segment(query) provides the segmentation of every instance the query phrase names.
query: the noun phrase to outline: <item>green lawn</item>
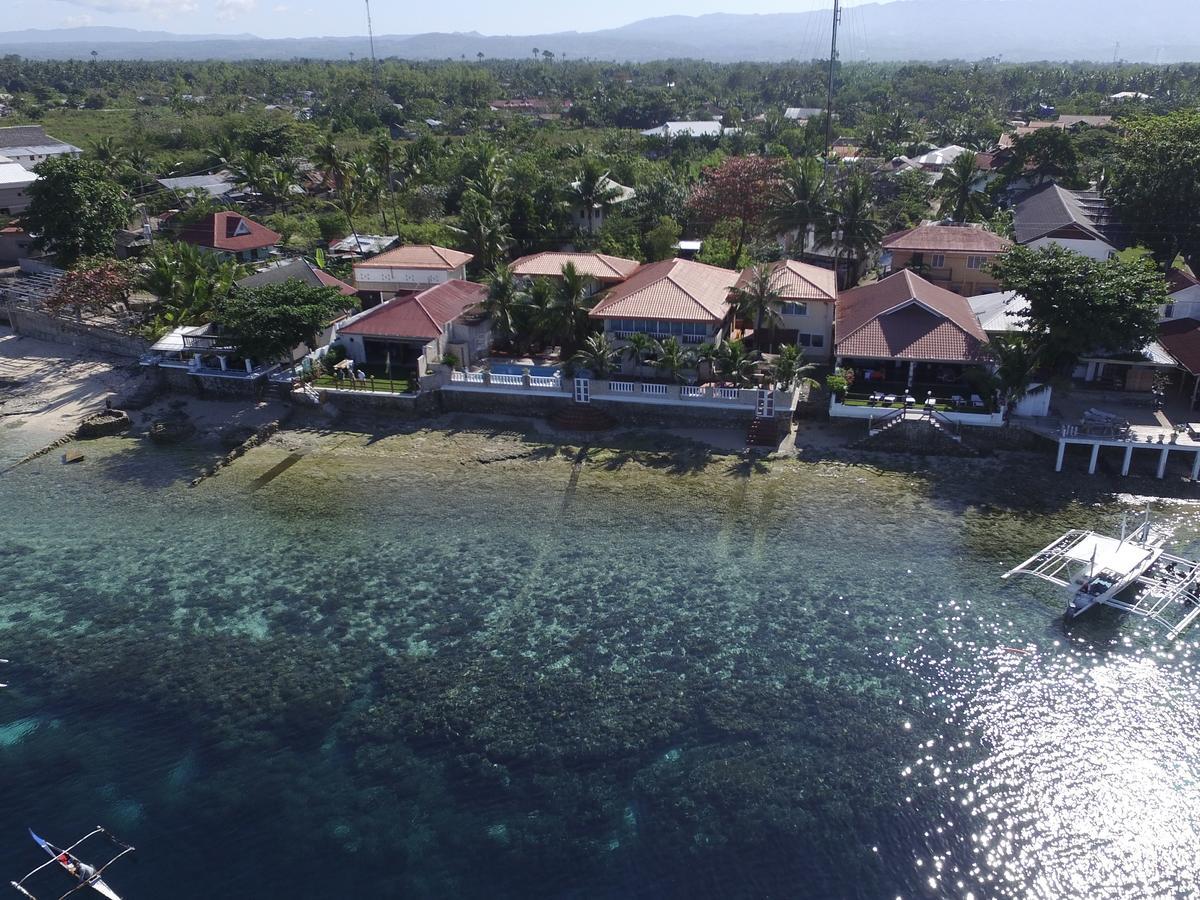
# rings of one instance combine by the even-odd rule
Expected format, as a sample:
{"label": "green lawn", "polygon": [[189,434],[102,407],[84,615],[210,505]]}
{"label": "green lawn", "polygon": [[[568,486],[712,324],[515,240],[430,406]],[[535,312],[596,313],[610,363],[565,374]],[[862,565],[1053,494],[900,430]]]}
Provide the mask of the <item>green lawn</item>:
{"label": "green lawn", "polygon": [[393,393],[406,393],[415,392],[417,386],[413,380],[407,379],[397,379],[373,378],[365,383],[346,379],[339,380],[330,375],[321,375],[312,382],[314,387],[352,389],[366,392]]}

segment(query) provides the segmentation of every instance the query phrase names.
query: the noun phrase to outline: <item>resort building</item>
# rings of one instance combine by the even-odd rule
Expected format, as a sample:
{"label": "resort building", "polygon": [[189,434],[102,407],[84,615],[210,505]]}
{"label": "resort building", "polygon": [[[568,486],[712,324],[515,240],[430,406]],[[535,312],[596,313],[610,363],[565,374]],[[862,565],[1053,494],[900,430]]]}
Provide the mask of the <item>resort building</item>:
{"label": "resort building", "polygon": [[195,222],[184,225],[178,233],[178,240],[241,262],[251,262],[265,259],[282,238],[279,234],[237,212],[227,210],[209,214]]}
{"label": "resort building", "polygon": [[633,276],[607,293],[589,313],[592,318],[602,322],[606,335],[620,343],[636,332],[661,340],[674,336],[682,344],[698,344],[717,341],[725,337],[732,318],[728,295],[739,279],[738,272],[688,260],[670,259],[642,266]]}
{"label": "resort building", "polygon": [[840,293],[837,304],[835,352],[839,366],[855,370],[855,389],[932,391],[936,394],[962,393],[970,388],[963,377],[968,369],[991,362],[984,349],[987,339],[966,298],[936,285],[905,269],[875,283]]}
{"label": "resort building", "polygon": [[[804,349],[806,359],[816,362],[828,362],[833,356],[833,329],[837,297],[836,276],[832,270],[792,260],[783,260],[771,264],[772,273],[771,286],[780,296],[779,316],[774,329],[774,344],[796,344]],[[744,288],[754,276],[754,269],[746,269],[735,286]],[[761,343],[755,335],[756,346],[765,348],[770,339],[769,332]],[[755,323],[745,323],[752,328]]]}
{"label": "resort building", "polygon": [[31,171],[42,162],[55,156],[66,155],[77,157],[81,156],[83,151],[79,148],[48,135],[41,125],[20,125],[0,128],[0,154],[17,163],[24,168]]}
{"label": "resort building", "polygon": [[965,296],[997,290],[998,282],[988,271],[988,265],[997,256],[1013,246],[1010,241],[977,225],[967,224],[925,224],[888,235],[883,240],[885,271],[889,273],[910,268],[929,281]]}
{"label": "resort building", "polygon": [[396,377],[405,374],[423,376],[450,353],[455,357],[457,366],[466,367],[489,355],[491,339],[490,318],[480,312],[478,308],[487,295],[486,286],[455,279],[427,289],[417,294],[394,298],[348,319],[338,326],[336,342],[346,349],[347,355],[369,375]]}
{"label": "resort building", "polygon": [[30,202],[28,188],[40,177],[7,156],[0,156],[0,215],[15,216],[27,209]]}
{"label": "resort building", "polygon": [[1013,210],[1013,226],[1017,242],[1037,249],[1049,245],[1061,246],[1096,260],[1106,260],[1128,245],[1125,230],[1114,218],[1110,205],[1097,191],[1070,191],[1054,183],[1047,183],[1021,196]]}
{"label": "resort building", "polygon": [[473,254],[428,244],[422,245],[402,245],[365,260],[353,264],[355,288],[369,305],[396,296],[408,296],[446,282],[465,279],[466,266],[474,258]]}
{"label": "resort building", "polygon": [[548,278],[561,279],[563,269],[570,263],[581,274],[591,279],[597,289],[612,287],[626,280],[642,266],[638,261],[596,253],[570,252],[542,252],[518,258],[510,265],[514,276],[520,279]]}

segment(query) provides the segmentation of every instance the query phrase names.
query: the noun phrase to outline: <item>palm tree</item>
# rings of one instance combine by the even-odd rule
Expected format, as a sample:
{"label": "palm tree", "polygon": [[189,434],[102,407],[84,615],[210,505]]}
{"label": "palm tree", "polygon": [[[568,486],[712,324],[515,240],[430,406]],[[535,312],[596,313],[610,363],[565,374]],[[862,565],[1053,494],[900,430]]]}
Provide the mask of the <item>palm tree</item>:
{"label": "palm tree", "polygon": [[803,349],[795,345],[788,345],[782,348],[769,369],[769,373],[776,386],[785,390],[800,385],[817,386],[818,382],[810,376],[818,369],[816,363],[803,363]]}
{"label": "palm tree", "polygon": [[654,348],[654,340],[647,334],[640,332],[634,332],[627,337],[624,352],[633,364],[635,376],[640,374],[643,363],[649,354]]}
{"label": "palm tree", "polygon": [[502,343],[509,344],[517,332],[519,313],[520,296],[512,270],[508,265],[501,264],[487,273],[484,280],[488,288],[488,296],[480,303],[480,309],[491,316],[493,330]]}
{"label": "palm tree", "polygon": [[[371,142],[369,150],[373,166],[381,178],[389,191],[393,225],[398,231],[399,227],[399,218],[397,208],[395,184],[395,150],[396,146],[387,134],[379,134]],[[387,228],[386,216],[384,216],[384,227]]]}
{"label": "palm tree", "polygon": [[340,187],[344,169],[343,154],[331,135],[325,135],[313,148],[313,157],[324,169],[324,184],[331,189]]}
{"label": "palm tree", "polygon": [[658,369],[671,377],[673,381],[682,382],[682,371],[693,366],[693,357],[690,351],[684,349],[676,337],[671,336],[661,341],[656,341],[654,345],[655,358],[652,364]]}
{"label": "palm tree", "polygon": [[[771,349],[774,345],[774,326],[780,319],[782,299],[774,284],[774,270],[770,263],[754,266],[750,271],[750,278],[745,284],[734,289],[731,293],[730,299],[738,315],[753,319],[755,323],[754,337],[756,349],[760,352]],[[770,321],[772,334],[770,340],[764,344],[761,336],[764,321]]]}
{"label": "palm tree", "polygon": [[786,235],[786,242],[789,247],[798,242],[802,252],[806,246],[806,239],[810,229],[820,233],[829,217],[828,189],[825,174],[825,168],[817,158],[806,157],[797,161],[780,183],[772,202],[769,222],[774,231]]}
{"label": "palm tree", "polygon": [[228,135],[217,135],[212,147],[204,151],[208,159],[208,165],[213,168],[227,166],[242,153],[242,149],[238,142]]}
{"label": "palm tree", "polygon": [[984,348],[997,362],[995,377],[997,387],[1004,399],[1006,409],[1017,403],[1026,396],[1046,389],[1049,385],[1048,380],[1034,389],[1033,382],[1039,371],[1047,370],[1042,355],[1033,340],[1027,334],[997,334]]}
{"label": "palm tree", "polygon": [[89,146],[89,155],[102,165],[110,177],[115,176],[124,170],[126,163],[126,150],[111,136],[106,136],[93,141]]}
{"label": "palm tree", "polygon": [[548,278],[535,278],[521,295],[528,333],[543,350],[553,345],[563,332],[564,321],[561,307],[556,298],[556,290],[554,285]]}
{"label": "palm tree", "polygon": [[563,344],[564,355],[572,352],[582,343],[590,328],[589,312],[594,303],[591,278],[579,272],[573,263],[569,262],[562,267],[561,279],[558,284],[558,300],[561,307],[564,327]]}
{"label": "palm tree", "polygon": [[823,238],[835,245],[835,254],[843,252],[851,260],[849,286],[857,283],[861,265],[882,240],[884,229],[876,214],[869,180],[865,175],[855,174],[850,176],[835,196]]}
{"label": "palm tree", "polygon": [[508,224],[502,218],[495,205],[481,195],[468,191],[463,198],[463,204],[460,214],[461,227],[456,229],[463,234],[475,255],[474,263],[478,270],[487,271],[500,264],[511,238]]}
{"label": "palm tree", "polygon": [[273,201],[277,211],[281,211],[291,199],[296,186],[294,178],[286,171],[282,169],[274,169],[264,185],[267,194]]}
{"label": "palm tree", "polygon": [[949,212],[950,218],[957,223],[980,220],[986,217],[988,210],[988,203],[986,195],[979,187],[979,171],[974,152],[965,152],[956,157],[943,172],[937,184],[937,192],[942,200],[942,208]]}
{"label": "palm tree", "polygon": [[231,260],[223,260],[218,256],[186,243],[164,243],[156,245],[153,252],[143,264],[139,282],[142,287],[159,297],[158,320],[165,325],[199,324],[209,321],[218,304],[231,290],[235,281],[248,273],[246,268]]}
{"label": "palm tree", "polygon": [[594,377],[603,378],[608,376],[616,365],[620,356],[620,351],[610,340],[605,333],[598,333],[590,336],[573,358],[577,364],[591,372]]}
{"label": "palm tree", "polygon": [[698,346],[694,352],[694,356],[698,368],[702,363],[707,371],[707,380],[711,380],[717,372],[721,353],[721,343],[705,342]]}
{"label": "palm tree", "polygon": [[609,176],[609,171],[593,158],[588,157],[583,159],[581,168],[575,180],[571,185],[571,192],[576,203],[586,212],[586,229],[590,234],[594,229],[594,220],[598,212],[601,221],[608,209],[620,195],[620,191],[615,187]]}
{"label": "palm tree", "polygon": [[739,385],[751,384],[755,365],[743,342],[739,339],[724,342],[720,349],[718,368],[723,377]]}

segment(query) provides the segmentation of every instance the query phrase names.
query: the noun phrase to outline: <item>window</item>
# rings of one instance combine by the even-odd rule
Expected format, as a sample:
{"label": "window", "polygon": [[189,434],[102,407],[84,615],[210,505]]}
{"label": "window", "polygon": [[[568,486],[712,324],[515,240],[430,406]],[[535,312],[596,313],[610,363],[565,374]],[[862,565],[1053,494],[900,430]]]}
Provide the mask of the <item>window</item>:
{"label": "window", "polygon": [[1173,318],[1174,312],[1174,303],[1166,303],[1163,308],[1163,318],[1168,319]]}
{"label": "window", "polygon": [[945,258],[944,254],[932,254],[931,256],[930,267],[934,269],[940,269],[945,267]]}
{"label": "window", "polygon": [[967,256],[967,269],[981,269],[987,260],[987,258],[983,256]]}
{"label": "window", "polygon": [[801,333],[797,333],[797,344],[802,347],[807,348],[823,348],[824,344],[824,337],[820,334]]}
{"label": "window", "polygon": [[811,337],[811,346],[815,348],[823,348],[824,344],[823,335],[819,334],[813,334]]}
{"label": "window", "polygon": [[803,316],[807,316],[807,303],[801,302],[786,302],[782,304],[782,313],[786,315]]}

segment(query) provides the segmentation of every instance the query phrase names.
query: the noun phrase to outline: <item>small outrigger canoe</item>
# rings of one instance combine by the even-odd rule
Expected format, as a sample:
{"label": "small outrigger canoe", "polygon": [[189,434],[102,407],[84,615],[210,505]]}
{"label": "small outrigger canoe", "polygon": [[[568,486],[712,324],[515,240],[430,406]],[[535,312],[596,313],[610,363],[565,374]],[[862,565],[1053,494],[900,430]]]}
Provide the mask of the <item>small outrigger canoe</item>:
{"label": "small outrigger canoe", "polygon": [[[132,846],[126,845],[118,841],[101,826],[97,826],[94,830],[66,849],[62,849],[45,840],[29,829],[32,839],[52,857],[49,862],[44,863],[30,872],[18,882],[11,883],[21,893],[32,900],[37,900],[24,885],[29,878],[46,867],[56,864],[79,883],[57,900],[60,900],[84,888],[91,888],[109,900],[122,900],[104,881],[101,876],[102,872],[119,858],[134,850]],[[112,859],[98,868],[86,864],[72,853],[74,849],[92,837],[102,833],[121,849]]]}

